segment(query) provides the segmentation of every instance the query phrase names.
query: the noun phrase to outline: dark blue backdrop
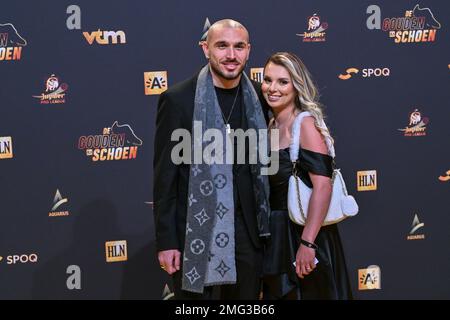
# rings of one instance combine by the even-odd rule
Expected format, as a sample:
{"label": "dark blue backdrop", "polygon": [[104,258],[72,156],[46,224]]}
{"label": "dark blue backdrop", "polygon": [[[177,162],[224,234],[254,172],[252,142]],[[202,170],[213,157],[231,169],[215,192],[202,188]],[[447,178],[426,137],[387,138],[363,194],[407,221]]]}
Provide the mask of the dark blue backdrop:
{"label": "dark blue backdrop", "polygon": [[[225,18],[232,18],[246,24],[251,36],[252,49],[247,71],[262,66],[269,55],[277,51],[292,51],[303,59],[318,83],[332,133],[336,140],[337,160],[346,178],[349,190],[360,203],[360,214],[340,225],[355,298],[362,299],[450,298],[449,226],[450,220],[448,200],[450,185],[446,172],[450,170],[449,131],[449,3],[435,0],[421,1],[267,1],[101,1],[19,1],[3,3],[0,20],[0,299],[62,298],[105,299],[132,298],[161,300],[168,278],[159,268],[155,253],[152,202],[152,168],[154,125],[158,95],[144,95],[144,72],[166,71],[168,87],[194,74],[206,62],[198,44],[206,18],[212,22]],[[372,4],[380,7],[380,19],[405,17],[405,11],[413,9],[418,3],[427,22],[423,29],[436,29],[435,41],[415,43],[396,43],[387,30],[368,29],[366,9]],[[125,146],[137,146],[137,157],[126,160],[94,161],[77,145],[81,136],[100,135],[115,122],[129,127],[113,128],[113,133],[125,133]],[[82,32],[124,31],[127,43],[103,45],[88,43]],[[45,92],[47,79],[53,74],[58,78],[65,102],[44,104],[36,97]],[[325,41],[306,42],[298,35],[308,31],[308,20],[315,12],[325,30]],[[107,262],[105,242],[126,240],[127,261]],[[377,170],[377,190],[357,191],[357,171]],[[425,122],[425,136],[407,136],[400,130],[410,126],[410,115],[417,108]],[[73,3],[81,9],[81,29],[69,30],[65,22],[71,15],[65,11]],[[79,266],[81,289],[68,289],[66,281],[71,275],[66,270],[69,265]],[[363,69],[389,68],[389,76],[363,77]],[[7,60],[7,51],[21,46],[21,59]],[[12,39],[17,32],[27,42],[3,43],[1,33]],[[360,71],[347,80],[337,78],[352,66]],[[424,225],[411,233],[415,214]],[[64,201],[53,211],[57,189]],[[379,273],[373,275],[366,267],[379,266]],[[61,216],[51,216],[50,212],[68,212]],[[368,281],[375,287],[380,289],[366,290]],[[424,239],[407,240],[409,234]]]}

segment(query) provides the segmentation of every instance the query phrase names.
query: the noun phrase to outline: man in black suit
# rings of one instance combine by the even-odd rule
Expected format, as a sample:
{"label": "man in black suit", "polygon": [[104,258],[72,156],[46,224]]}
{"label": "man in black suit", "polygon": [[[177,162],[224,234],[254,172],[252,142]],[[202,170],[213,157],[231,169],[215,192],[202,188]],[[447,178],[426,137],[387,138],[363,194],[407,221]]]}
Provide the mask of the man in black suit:
{"label": "man in black suit", "polygon": [[[248,111],[253,109],[263,115],[264,127],[267,120],[267,106],[261,94],[259,84],[249,80],[243,73],[250,51],[249,35],[245,27],[238,22],[227,19],[216,22],[209,28],[207,39],[202,46],[205,56],[209,62],[199,74],[172,87],[161,95],[158,105],[154,146],[154,212],[158,258],[162,269],[173,276],[175,299],[213,299],[213,287],[219,288],[221,299],[257,299],[260,291],[260,278],[262,270],[262,246],[261,239],[269,234],[264,225],[264,219],[268,219],[268,211],[258,200],[257,184],[254,170],[251,164],[232,164],[232,184],[229,195],[233,209],[233,219],[234,247],[233,251],[236,273],[235,280],[202,285],[198,291],[185,288],[185,281],[189,285],[203,276],[183,269],[183,260],[188,262],[192,261],[182,252],[193,248],[193,242],[189,245],[186,239],[194,220],[189,223],[188,211],[193,202],[199,202],[192,197],[190,181],[194,165],[184,163],[175,164],[172,158],[172,149],[179,143],[170,139],[175,129],[183,129],[192,134],[193,121],[202,71],[208,72],[213,84],[209,89],[218,103],[224,126],[221,130],[238,129],[246,130],[253,126]],[[248,91],[255,93],[256,100],[247,99]],[[222,276],[230,268],[222,263],[226,269],[210,269],[218,270]],[[247,144],[243,149],[239,149],[248,156],[249,148]],[[214,105],[207,105],[208,113],[213,112]],[[210,249],[208,261],[214,257],[214,252]],[[245,89],[245,83],[252,83]],[[269,196],[263,192],[263,199]],[[259,97],[259,102],[251,103],[247,101],[258,101]],[[267,211],[259,215],[263,209]],[[202,241],[194,240],[203,245]]]}

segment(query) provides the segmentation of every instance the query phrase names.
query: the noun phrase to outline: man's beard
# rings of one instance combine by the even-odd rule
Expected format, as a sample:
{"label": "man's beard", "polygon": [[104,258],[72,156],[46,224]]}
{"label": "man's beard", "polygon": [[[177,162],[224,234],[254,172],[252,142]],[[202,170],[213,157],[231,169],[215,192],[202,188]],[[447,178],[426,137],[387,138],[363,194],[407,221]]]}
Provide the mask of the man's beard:
{"label": "man's beard", "polygon": [[[246,63],[241,64],[239,69],[233,72],[233,73],[236,72],[236,74],[234,75],[229,74],[225,74],[216,64],[212,63],[210,63],[211,68],[214,73],[218,76],[224,79],[229,80],[234,80],[241,76],[242,73],[245,67]],[[226,61],[229,62],[234,62],[232,61]],[[220,65],[220,61],[218,64]]]}

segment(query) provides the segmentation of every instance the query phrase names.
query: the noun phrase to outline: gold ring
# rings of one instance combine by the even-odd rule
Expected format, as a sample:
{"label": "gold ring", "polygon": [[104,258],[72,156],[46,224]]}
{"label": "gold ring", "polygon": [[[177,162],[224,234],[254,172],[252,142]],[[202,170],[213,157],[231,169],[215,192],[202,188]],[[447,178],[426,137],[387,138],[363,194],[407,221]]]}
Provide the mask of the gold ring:
{"label": "gold ring", "polygon": [[162,265],[160,265],[161,269],[165,270],[165,267]]}

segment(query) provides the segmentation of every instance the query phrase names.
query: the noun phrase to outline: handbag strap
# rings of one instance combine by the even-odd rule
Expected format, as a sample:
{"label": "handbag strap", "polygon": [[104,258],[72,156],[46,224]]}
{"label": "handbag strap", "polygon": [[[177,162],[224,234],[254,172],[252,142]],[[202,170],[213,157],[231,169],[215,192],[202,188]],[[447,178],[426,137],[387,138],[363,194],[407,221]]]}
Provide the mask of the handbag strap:
{"label": "handbag strap", "polygon": [[[300,143],[301,135],[301,124],[304,118],[305,117],[313,115],[307,111],[303,111],[298,114],[294,120],[292,127],[292,137],[290,147],[290,159],[293,163],[297,161],[299,156]],[[328,137],[325,137],[325,141],[327,145],[328,153],[332,157],[334,163],[335,154],[335,150],[333,145]],[[326,127],[325,121],[321,120],[321,125]]]}

